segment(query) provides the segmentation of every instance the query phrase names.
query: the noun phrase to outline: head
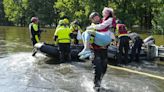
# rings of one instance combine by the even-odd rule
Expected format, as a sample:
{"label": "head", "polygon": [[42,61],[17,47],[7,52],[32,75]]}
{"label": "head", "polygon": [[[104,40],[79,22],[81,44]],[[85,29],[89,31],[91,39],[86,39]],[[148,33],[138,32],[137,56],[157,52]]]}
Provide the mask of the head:
{"label": "head", "polygon": [[79,25],[80,25],[79,21],[78,20],[74,20],[72,23],[72,24]]}
{"label": "head", "polygon": [[39,20],[37,17],[32,17],[31,20],[32,23],[38,24]]}
{"label": "head", "polygon": [[59,25],[63,25],[64,23],[64,21],[63,20],[59,20],[58,26]]}
{"label": "head", "polygon": [[100,22],[100,18],[99,13],[95,12],[92,12],[89,17],[92,22],[92,23],[96,23],[96,24]]}
{"label": "head", "polygon": [[113,17],[113,9],[111,8],[104,7],[103,11],[102,12],[103,17],[106,18]]}
{"label": "head", "polygon": [[80,25],[79,21],[77,20],[73,20],[75,21],[71,22],[71,26],[76,30],[78,30],[78,28]]}
{"label": "head", "polygon": [[68,25],[69,24],[69,20],[66,18],[64,18],[63,21],[65,25]]}

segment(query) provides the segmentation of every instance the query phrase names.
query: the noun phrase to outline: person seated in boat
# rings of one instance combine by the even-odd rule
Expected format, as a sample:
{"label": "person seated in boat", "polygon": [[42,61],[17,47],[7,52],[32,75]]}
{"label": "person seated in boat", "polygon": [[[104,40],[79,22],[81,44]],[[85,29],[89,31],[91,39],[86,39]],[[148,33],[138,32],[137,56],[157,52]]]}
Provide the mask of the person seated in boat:
{"label": "person seated in boat", "polygon": [[82,38],[81,36],[82,30],[81,28],[78,20],[76,20],[72,22],[70,26],[71,31],[72,29],[73,37],[74,42],[73,40],[74,44],[79,44],[79,40],[83,39]]}
{"label": "person seated in boat", "polygon": [[59,47],[60,57],[60,61],[61,63],[64,62],[72,60],[71,59],[70,53],[71,49],[70,48],[71,38],[72,32],[70,28],[69,27],[69,20],[66,18],[64,19],[60,21],[59,20],[60,24],[59,26],[56,30],[54,36],[54,41],[56,41],[56,43],[57,43]]}
{"label": "person seated in boat", "polygon": [[[134,32],[129,32],[128,36],[129,36],[132,42],[132,47],[130,57],[130,61],[135,61],[135,62],[139,63],[139,58],[141,49],[143,42],[143,41],[139,34],[138,34]],[[136,60],[134,60],[134,59],[135,59]]]}
{"label": "person seated in boat", "polygon": [[[83,32],[82,37],[83,42],[84,46],[84,48],[78,55],[80,56],[80,60],[81,59],[88,57],[90,54],[88,53],[91,53],[90,46],[90,41],[89,43],[91,36],[94,36],[94,44],[98,45],[99,46],[105,46],[109,45],[112,40],[113,37],[114,39],[114,36],[110,34],[112,34],[112,32],[110,31],[112,27],[113,17],[113,10],[114,9],[105,7],[102,13],[103,13],[104,18],[102,20],[100,24],[92,25],[88,27],[87,28],[85,32]],[[98,31],[95,31],[96,30]]]}
{"label": "person seated in boat", "polygon": [[119,51],[118,55],[117,64],[125,64],[129,63],[128,55],[129,47],[129,42],[130,38],[129,38],[127,29],[125,24],[118,22],[116,26],[116,35],[118,35],[118,42],[119,48],[118,46]]}

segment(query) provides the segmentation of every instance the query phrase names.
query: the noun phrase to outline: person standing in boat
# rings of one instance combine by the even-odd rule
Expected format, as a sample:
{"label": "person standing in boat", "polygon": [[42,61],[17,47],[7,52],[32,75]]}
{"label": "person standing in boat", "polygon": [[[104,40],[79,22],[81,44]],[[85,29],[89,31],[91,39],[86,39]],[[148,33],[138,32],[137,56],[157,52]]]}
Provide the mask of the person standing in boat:
{"label": "person standing in boat", "polygon": [[60,62],[62,63],[63,62],[70,61],[71,60],[70,51],[71,51],[70,48],[71,39],[72,33],[71,29],[69,27],[69,21],[66,17],[65,19],[59,21],[60,23],[60,24],[56,30],[54,36],[54,41],[58,44],[59,48],[60,56]]}
{"label": "person standing in boat", "polygon": [[[133,44],[132,43],[132,48],[130,58],[131,63],[132,61],[136,61],[135,62],[139,63],[139,58],[141,49],[143,42],[143,41],[139,34],[138,34],[134,32],[131,33],[130,31],[128,35],[129,36]],[[135,59],[136,60],[134,60],[134,59]]]}
{"label": "person standing in boat", "polygon": [[81,37],[82,29],[81,28],[78,20],[76,20],[72,22],[70,28],[72,30],[73,36],[74,44],[79,44],[79,40],[83,39]]}
{"label": "person standing in boat", "polygon": [[116,26],[116,35],[118,35],[118,42],[119,48],[118,46],[119,51],[118,55],[117,64],[127,64],[129,61],[128,57],[129,45],[129,41],[130,39],[128,35],[127,29],[125,25],[126,24],[118,23]]}

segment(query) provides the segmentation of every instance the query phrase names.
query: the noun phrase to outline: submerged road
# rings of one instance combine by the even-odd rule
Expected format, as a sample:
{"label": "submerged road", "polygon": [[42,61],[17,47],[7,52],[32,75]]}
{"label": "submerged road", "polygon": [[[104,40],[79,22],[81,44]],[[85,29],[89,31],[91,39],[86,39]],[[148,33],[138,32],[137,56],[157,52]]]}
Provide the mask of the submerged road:
{"label": "submerged road", "polygon": [[[41,54],[39,54],[35,57],[31,57],[31,52],[32,48],[30,39],[29,38],[29,33],[27,28],[18,27],[0,27],[0,92],[94,92],[93,87],[93,73],[91,65],[91,62],[77,62],[58,64],[47,64],[44,62],[51,61],[55,61],[48,58]],[[102,82],[104,89],[102,92],[164,92],[164,80],[162,79],[164,76],[164,68],[162,65],[161,67],[150,62],[144,62],[141,64],[131,64],[127,66],[119,67],[109,66],[106,74]],[[49,31],[42,34],[42,41],[46,41],[51,42],[53,35],[54,31]],[[159,43],[163,43],[163,36],[158,36],[155,38],[158,39]]]}
{"label": "submerged road", "polygon": [[[52,65],[47,64],[44,62],[50,60],[44,56],[38,53],[36,57],[32,57],[30,53],[26,53],[20,52],[22,53],[15,53],[6,55],[0,58],[0,71],[1,69],[0,76],[0,92],[94,92],[92,80],[93,76],[92,72],[93,73],[90,62],[84,62],[86,63],[79,62],[67,63]],[[164,80],[163,80],[156,78],[152,78],[148,76],[131,73],[125,71],[119,70],[109,66],[108,69],[107,73],[104,78],[102,84],[104,88],[104,92],[164,92],[164,87],[163,89],[164,81]],[[161,76],[163,75],[158,75]]]}

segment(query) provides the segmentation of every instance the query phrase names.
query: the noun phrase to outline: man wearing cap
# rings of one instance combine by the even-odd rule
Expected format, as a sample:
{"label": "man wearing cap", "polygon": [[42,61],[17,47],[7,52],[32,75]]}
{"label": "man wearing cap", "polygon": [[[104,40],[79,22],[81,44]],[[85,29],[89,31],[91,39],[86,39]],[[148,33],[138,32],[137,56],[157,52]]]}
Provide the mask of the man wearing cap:
{"label": "man wearing cap", "polygon": [[[93,51],[95,56],[92,61],[94,70],[94,89],[97,91],[99,91],[101,86],[101,82],[103,77],[106,72],[107,68],[107,49],[108,45],[104,45],[96,44],[99,42],[103,40],[107,41],[107,43],[110,43],[111,39],[112,41],[111,32],[108,32],[106,31],[108,31],[108,29],[104,29],[100,30],[93,29],[93,34],[90,35],[93,36],[93,41],[91,45],[88,45],[90,49],[91,47]],[[92,22],[91,26],[94,26],[102,23],[102,21],[98,13],[96,12],[92,12],[89,17]],[[82,55],[80,55],[80,59],[81,58],[85,57],[84,58],[88,55],[89,57],[89,52],[88,54],[84,55],[86,54]],[[83,38],[86,38],[83,36],[87,36],[88,34],[84,32],[82,35]],[[112,24],[112,20],[111,19],[111,23],[107,24],[109,25]],[[107,34],[105,34],[103,33],[107,33],[105,32],[109,33]]]}
{"label": "man wearing cap", "polygon": [[[91,47],[93,50],[95,57],[92,62],[93,63],[94,73],[94,89],[98,91],[99,89],[100,91],[101,82],[103,77],[106,72],[107,68],[107,46],[99,46],[94,43],[94,41],[97,39],[93,38],[94,39],[92,45],[91,43]],[[92,12],[89,17],[92,22],[91,26],[92,25],[95,25],[101,23],[101,19],[98,13],[96,12]],[[96,29],[95,31],[97,31]]]}

